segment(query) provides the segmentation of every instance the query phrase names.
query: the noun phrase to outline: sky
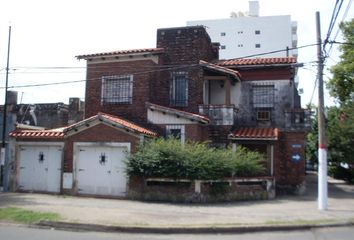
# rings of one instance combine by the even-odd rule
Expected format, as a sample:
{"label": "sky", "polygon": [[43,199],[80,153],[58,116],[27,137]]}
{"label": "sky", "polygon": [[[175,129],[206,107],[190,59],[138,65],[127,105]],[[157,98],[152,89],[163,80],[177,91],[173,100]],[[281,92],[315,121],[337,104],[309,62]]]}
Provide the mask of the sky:
{"label": "sky", "polygon": [[[86,65],[85,60],[78,61],[75,56],[85,54],[115,51],[119,50],[156,47],[156,29],[162,28],[186,26],[186,21],[212,19],[229,18],[231,12],[248,11],[248,0],[220,0],[216,1],[208,0],[127,0],[123,1],[111,0],[1,0],[0,17],[0,104],[4,103],[8,38],[9,26],[11,26],[10,69],[8,82],[9,90],[18,91],[18,103],[52,103],[59,102],[68,103],[69,97],[78,97],[84,100],[85,93]],[[319,11],[321,15],[321,23],[322,39],[325,38],[335,2],[335,0],[259,0],[260,10],[260,16],[291,15],[291,19],[298,23],[298,46],[316,43],[315,11]],[[314,86],[316,78],[316,67],[317,53],[316,46],[299,49],[298,62],[304,63],[304,67],[299,70],[299,88],[303,88],[302,101],[303,106],[310,102],[317,104],[317,89],[314,93]],[[325,70],[339,61],[339,55],[337,45],[333,45],[332,51],[326,62]],[[341,11],[338,17],[338,22],[342,21],[345,9],[351,0],[345,0]],[[354,17],[354,5],[353,3],[344,20],[349,20]],[[14,86],[60,83],[55,85],[28,87],[13,87]],[[326,92],[325,101],[326,106],[334,103]],[[325,71],[324,80],[328,80],[330,73]],[[336,23],[333,32],[333,37],[338,28]],[[62,82],[72,82],[76,83],[64,84]],[[340,34],[336,40],[341,41]]]}

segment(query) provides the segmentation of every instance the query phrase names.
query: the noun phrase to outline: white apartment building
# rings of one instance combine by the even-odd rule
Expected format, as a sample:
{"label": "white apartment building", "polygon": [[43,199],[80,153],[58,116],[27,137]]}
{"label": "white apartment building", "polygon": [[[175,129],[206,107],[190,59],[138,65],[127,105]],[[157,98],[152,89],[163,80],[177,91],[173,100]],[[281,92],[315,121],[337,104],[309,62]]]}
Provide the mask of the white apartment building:
{"label": "white apartment building", "polygon": [[[257,57],[280,57],[293,56],[297,57],[297,49],[290,49],[297,47],[297,22],[291,21],[290,15],[272,16],[259,16],[259,5],[258,1],[249,1],[249,12],[245,13],[239,12],[238,14],[232,13],[230,18],[223,19],[188,21],[186,26],[204,25],[213,42],[220,42],[220,59],[226,59],[239,58],[257,55]],[[269,53],[264,55],[259,55],[257,54]]]}

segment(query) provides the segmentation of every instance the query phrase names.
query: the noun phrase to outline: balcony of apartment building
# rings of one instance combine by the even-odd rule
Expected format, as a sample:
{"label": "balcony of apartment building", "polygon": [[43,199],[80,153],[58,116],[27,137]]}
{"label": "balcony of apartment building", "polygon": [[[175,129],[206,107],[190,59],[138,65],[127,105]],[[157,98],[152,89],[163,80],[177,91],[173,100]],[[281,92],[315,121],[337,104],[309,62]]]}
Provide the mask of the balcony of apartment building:
{"label": "balcony of apartment building", "polygon": [[285,113],[285,128],[288,130],[294,130],[299,131],[297,130],[309,131],[311,127],[311,110],[307,109],[297,108],[294,108],[290,109],[286,109],[284,113]]}
{"label": "balcony of apartment building", "polygon": [[205,78],[204,85],[203,96],[204,100],[202,105],[199,105],[199,113],[203,115],[208,116],[210,120],[212,125],[233,125],[235,116],[237,109],[233,103],[232,105],[232,96],[235,91],[236,86],[235,82],[230,81],[230,79],[224,76],[209,76]]}

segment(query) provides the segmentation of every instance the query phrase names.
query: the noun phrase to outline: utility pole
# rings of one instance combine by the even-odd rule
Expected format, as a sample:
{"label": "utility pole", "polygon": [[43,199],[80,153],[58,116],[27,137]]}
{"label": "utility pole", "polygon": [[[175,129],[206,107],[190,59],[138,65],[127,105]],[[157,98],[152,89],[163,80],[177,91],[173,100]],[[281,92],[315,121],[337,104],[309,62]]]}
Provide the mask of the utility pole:
{"label": "utility pole", "polygon": [[324,60],[322,52],[322,45],[320,25],[320,13],[316,11],[316,22],[317,42],[318,64],[318,167],[318,210],[326,210],[327,208],[328,189],[327,178],[327,151],[325,131],[324,103],[323,80],[323,76]]}
{"label": "utility pole", "polygon": [[3,119],[2,138],[2,143],[0,157],[1,161],[0,178],[1,185],[0,186],[3,187],[4,177],[4,166],[5,160],[6,134],[6,129],[7,115],[7,111],[8,85],[9,65],[10,50],[11,34],[11,26],[9,26],[8,41],[8,48],[7,59],[6,74],[5,93],[5,97],[3,111]]}

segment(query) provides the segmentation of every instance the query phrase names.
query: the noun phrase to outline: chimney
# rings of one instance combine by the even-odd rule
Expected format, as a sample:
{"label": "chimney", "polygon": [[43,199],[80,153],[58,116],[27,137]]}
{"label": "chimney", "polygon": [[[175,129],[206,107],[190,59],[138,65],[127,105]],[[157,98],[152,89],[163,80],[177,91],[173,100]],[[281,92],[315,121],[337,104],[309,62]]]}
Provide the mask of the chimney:
{"label": "chimney", "polygon": [[249,1],[249,16],[254,17],[258,17],[259,15],[259,2],[257,1]]}

